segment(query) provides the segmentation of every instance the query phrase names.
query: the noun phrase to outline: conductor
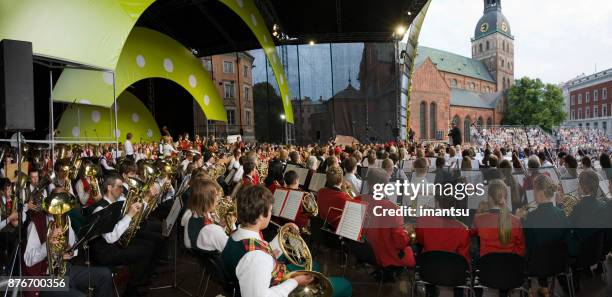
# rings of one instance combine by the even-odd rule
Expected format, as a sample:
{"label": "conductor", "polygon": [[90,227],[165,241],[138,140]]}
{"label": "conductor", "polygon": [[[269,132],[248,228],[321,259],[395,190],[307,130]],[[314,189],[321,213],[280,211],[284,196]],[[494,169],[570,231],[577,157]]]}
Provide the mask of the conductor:
{"label": "conductor", "polygon": [[462,140],[461,133],[460,129],[458,128],[456,123],[453,123],[452,126],[448,135],[449,137],[450,145],[454,146],[456,145],[460,145],[462,144]]}

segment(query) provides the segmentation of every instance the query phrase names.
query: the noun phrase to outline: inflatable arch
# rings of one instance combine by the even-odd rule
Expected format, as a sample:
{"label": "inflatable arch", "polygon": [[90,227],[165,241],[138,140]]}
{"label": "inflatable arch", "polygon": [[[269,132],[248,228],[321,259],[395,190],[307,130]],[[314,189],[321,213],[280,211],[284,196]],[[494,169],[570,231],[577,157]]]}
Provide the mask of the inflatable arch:
{"label": "inflatable arch", "polygon": [[116,90],[113,90],[113,74],[109,72],[69,69],[63,71],[53,90],[53,101],[87,104],[109,107],[113,104],[113,91],[120,94],[131,85],[140,80],[150,78],[164,78],[177,83],[189,92],[202,109],[209,120],[226,121],[226,115],[222,100],[209,75],[203,67],[202,63],[191,52],[176,41],[168,36],[151,29],[136,27],[130,35],[124,47],[115,74]]}
{"label": "inflatable arch", "polygon": [[98,140],[98,141],[114,139],[116,135],[120,141],[125,141],[127,132],[132,133],[133,137],[133,142],[146,142],[157,141],[161,138],[159,129],[153,116],[144,104],[135,96],[126,90],[119,97],[117,101],[117,132],[113,133],[115,122],[113,106],[109,109],[104,107],[89,105],[75,104],[68,107],[63,113],[57,128],[58,132],[55,137],[66,139]]}

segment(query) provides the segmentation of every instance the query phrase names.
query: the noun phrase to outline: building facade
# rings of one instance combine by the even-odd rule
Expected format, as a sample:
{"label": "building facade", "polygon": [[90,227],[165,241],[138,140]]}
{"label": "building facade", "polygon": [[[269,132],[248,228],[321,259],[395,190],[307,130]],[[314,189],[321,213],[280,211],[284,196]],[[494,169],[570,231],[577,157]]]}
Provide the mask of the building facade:
{"label": "building facade", "polygon": [[505,92],[514,82],[514,41],[508,20],[502,13],[501,0],[484,0],[484,12],[476,26],[472,43],[471,58],[437,49],[420,46],[417,50],[410,102],[410,114],[409,125],[415,132],[415,138],[425,140],[446,140],[450,124],[455,122],[462,131],[464,141],[470,141],[472,123],[482,127],[501,124],[505,105]]}
{"label": "building facade", "polygon": [[210,137],[222,138],[231,135],[241,134],[243,140],[248,142],[255,141],[254,107],[253,102],[252,81],[253,56],[246,52],[240,52],[236,53],[230,53],[201,58],[204,67],[209,73],[223,101],[227,116],[227,123],[219,121],[208,121],[199,108],[194,107],[194,116],[196,133]]}
{"label": "building facade", "polygon": [[591,75],[579,77],[570,81],[563,85],[566,94],[566,110],[568,110],[568,119],[565,125],[576,127],[601,129],[608,135],[612,135],[612,100],[609,93],[612,91],[612,68]]}

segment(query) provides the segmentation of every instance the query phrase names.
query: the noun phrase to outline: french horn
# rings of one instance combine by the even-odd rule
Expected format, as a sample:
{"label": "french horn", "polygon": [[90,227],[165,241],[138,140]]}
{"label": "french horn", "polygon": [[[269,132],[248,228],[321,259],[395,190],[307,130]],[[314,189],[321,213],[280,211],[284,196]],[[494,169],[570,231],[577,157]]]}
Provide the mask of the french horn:
{"label": "french horn", "polygon": [[293,271],[284,276],[284,281],[295,276],[304,274],[312,276],[314,280],[306,286],[299,286],[288,295],[291,297],[311,297],[320,296],[331,297],[333,293],[333,289],[330,281],[326,276],[318,272],[312,271],[312,266],[313,260],[309,249],[306,243],[295,228],[290,225],[284,225],[279,229],[278,236],[279,244],[283,254],[289,262],[297,266],[304,267],[304,270]]}
{"label": "french horn", "polygon": [[302,199],[302,205],[303,209],[309,216],[316,217],[318,214],[318,205],[315,197],[313,193],[309,192],[305,192],[305,193]]}

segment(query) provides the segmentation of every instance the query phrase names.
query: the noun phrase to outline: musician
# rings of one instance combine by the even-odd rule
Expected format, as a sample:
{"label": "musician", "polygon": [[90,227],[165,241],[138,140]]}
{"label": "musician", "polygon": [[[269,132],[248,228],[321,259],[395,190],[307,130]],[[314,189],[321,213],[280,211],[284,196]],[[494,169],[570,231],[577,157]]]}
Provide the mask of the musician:
{"label": "musician", "polygon": [[289,161],[287,161],[287,164],[291,164],[296,166],[300,168],[303,168],[303,163],[302,165],[301,157],[298,151],[293,150],[293,151],[290,152],[288,156],[289,156]]}
{"label": "musician", "polygon": [[[271,219],[273,198],[272,194],[264,186],[244,186],[237,194],[236,199],[238,222],[241,226],[229,237],[221,256],[227,272],[238,280],[242,297],[287,296],[298,286],[305,286],[313,281],[313,277],[306,274],[297,275],[285,281],[282,281],[284,275],[288,273],[287,265],[281,263],[276,259],[282,254],[280,250],[276,250],[261,237],[261,230],[266,229]],[[346,279],[332,277],[330,280],[332,284],[335,297],[352,296],[352,287]]]}
{"label": "musician", "polygon": [[[219,218],[218,223],[215,222],[215,211],[220,198],[222,194],[222,189],[214,181],[207,179],[198,179],[191,188],[188,204],[188,211],[184,212],[188,219],[185,229],[184,243],[187,248],[200,249],[206,251],[215,251],[222,252],[225,247],[228,237],[223,226],[217,224],[224,222],[223,218]],[[234,225],[231,229],[235,229]]]}
{"label": "musician", "polygon": [[[284,183],[287,188],[293,190],[300,190],[299,180],[299,176],[296,172],[292,170],[288,170],[284,175]],[[310,219],[308,214],[304,210],[301,204],[296,215],[295,223],[298,227],[302,228],[308,226]]]}
{"label": "musician", "polygon": [[74,193],[71,181],[69,177],[69,172],[68,170],[70,165],[67,160],[58,160],[54,166],[54,171],[55,169],[56,174],[55,178],[49,186],[48,185],[49,192],[52,192],[56,187],[60,187],[64,189],[72,195],[74,196]]}
{"label": "musician", "polygon": [[[527,258],[533,255],[535,251],[541,248],[551,242],[565,242],[568,248],[569,255],[573,256],[576,255],[576,241],[572,236],[569,222],[563,210],[553,205],[553,201],[557,192],[557,187],[551,178],[542,174],[540,174],[535,177],[533,184],[534,192],[534,198],[537,204],[537,208],[526,215],[523,225],[523,229],[525,238],[526,254]],[[540,287],[539,292],[540,296],[548,296],[548,278],[542,278],[537,280]]]}
{"label": "musician", "polygon": [[[372,247],[378,264],[383,267],[389,269],[400,267],[415,267],[415,260],[413,252],[410,246],[410,239],[408,233],[403,226],[403,221],[401,217],[381,216],[372,216],[368,228],[365,228],[365,236],[368,242]],[[367,213],[374,213],[373,208],[378,206],[384,209],[396,209],[399,207],[385,197],[381,200],[375,200],[371,197],[374,192],[374,185],[379,184],[387,184],[389,180],[387,172],[378,168],[373,168],[368,171],[367,183],[369,186],[369,195],[363,198],[368,204],[368,209]]]}
{"label": "musician", "polygon": [[180,163],[181,173],[183,173],[186,171],[188,164],[190,164],[193,160],[193,153],[190,151],[186,151],[185,154],[185,159]]}
{"label": "musician", "polygon": [[[59,236],[62,235],[64,230],[57,228],[51,231],[51,237],[47,237],[48,223],[54,220],[52,216],[42,212],[31,213],[31,220],[27,227],[27,239],[25,251],[23,257],[25,265],[24,274],[30,276],[43,276],[47,274],[47,257],[48,253],[46,240],[49,240],[51,244],[56,244]],[[93,287],[95,288],[93,296],[111,296],[113,293],[112,275],[109,269],[104,267],[88,267],[68,264],[66,275],[69,277],[69,292],[63,291],[53,292],[49,291],[41,292],[39,296],[86,296],[83,292],[88,288],[90,279]],[[66,217],[69,226],[67,238],[68,242],[68,246],[73,246],[76,241],[76,235],[72,228],[70,218]],[[69,261],[78,255],[78,249],[71,253],[65,253],[63,257],[64,261]],[[26,292],[34,294],[26,294],[33,296],[38,296],[39,292]]]}
{"label": "musician", "polygon": [[[92,182],[91,177],[86,176],[84,171],[80,171],[79,178],[75,185],[77,196],[82,206],[86,208],[92,205],[100,199],[102,198],[102,194],[100,193],[100,189],[98,189],[98,193],[94,197],[92,194]],[[85,167],[88,164],[84,164]],[[90,163],[89,165],[94,165]],[[97,178],[96,176],[92,178]]]}
{"label": "musician", "polygon": [[284,181],[283,176],[284,168],[280,166],[273,166],[275,167],[268,168],[268,174],[265,179],[264,183],[269,190],[273,193],[277,188],[281,188],[285,186],[286,185]]}
{"label": "musician", "polygon": [[352,199],[347,193],[342,191],[341,189],[343,181],[343,173],[341,167],[333,166],[327,170],[326,177],[326,186],[318,191],[317,196],[317,201],[319,208],[319,216],[323,221],[327,221],[330,225],[331,228],[334,232],[339,223],[341,216],[343,210],[346,202]]}
{"label": "musician", "polygon": [[[417,219],[415,232],[417,240],[422,249],[422,252],[433,251],[445,251],[459,254],[465,258],[468,263],[470,263],[470,232],[468,227],[454,217],[422,216]],[[436,196],[436,201],[440,209],[450,209],[457,206],[458,200],[453,196]]]}
{"label": "musician", "polygon": [[135,151],[133,145],[131,141],[132,137],[133,137],[131,132],[128,132],[126,136],[126,140],[124,144],[124,152],[127,159],[135,160],[135,156],[134,155]]}
{"label": "musician", "polygon": [[571,226],[574,230],[574,233],[580,241],[586,240],[592,235],[606,227],[609,219],[605,203],[599,199],[598,195],[599,191],[599,178],[597,173],[592,170],[586,170],[581,173],[579,177],[579,184],[581,192],[583,195],[573,209],[568,217]]}
{"label": "musician", "polygon": [[574,156],[568,154],[563,157],[563,161],[561,164],[559,169],[560,173],[560,178],[567,179],[573,179],[578,178],[578,163]]}
{"label": "musician", "polygon": [[521,227],[521,223],[519,218],[511,214],[511,205],[507,205],[508,198],[507,195],[507,187],[502,180],[497,179],[489,181],[488,194],[488,203],[490,208],[487,212],[477,214],[473,221],[472,235],[480,237],[480,257],[490,253],[514,253],[523,256],[525,252],[525,247],[523,233]]}
{"label": "musician", "polygon": [[503,160],[499,165],[500,171],[503,177],[502,179],[506,185],[510,187],[511,200],[512,206],[512,211],[515,212],[520,208],[524,206],[525,202],[522,199],[523,195],[522,194],[522,189],[521,187],[512,174],[512,166],[511,162],[507,160]]}
{"label": "musician", "polygon": [[461,145],[462,143],[462,137],[460,129],[458,128],[456,123],[454,121],[452,124],[452,128],[450,129],[449,134],[448,133],[450,143],[449,144],[454,146],[457,145]]}
{"label": "musician", "polygon": [[44,186],[45,185],[39,186],[39,180],[40,180],[39,176],[40,170],[34,168],[28,172],[28,178],[29,182],[24,191],[24,196],[27,202],[31,202],[32,207],[33,206],[32,210],[36,210],[40,209],[40,205],[42,201],[47,195],[47,191]]}
{"label": "musician", "polygon": [[233,151],[228,164],[228,171],[233,169],[238,170],[240,167],[240,163],[239,161],[242,155],[242,151],[238,148],[235,148]]}
{"label": "musician", "polygon": [[532,187],[533,180],[538,173],[538,169],[541,167],[539,158],[537,156],[533,155],[528,158],[527,165],[528,169],[522,185],[524,191],[532,190],[533,185]]}
{"label": "musician", "polygon": [[177,152],[172,143],[172,137],[168,136],[165,136],[161,139],[163,139],[162,144],[163,142],[162,151],[162,155],[165,157],[172,156],[172,154],[176,154]]}
{"label": "musician", "polygon": [[99,159],[99,163],[102,169],[104,174],[108,174],[116,170],[113,166],[113,160],[112,155],[109,150],[105,150],[101,155]]}
{"label": "musician", "polygon": [[[130,273],[124,296],[138,296],[138,291],[137,287],[146,281],[148,272],[150,268],[151,261],[155,246],[149,242],[138,238],[134,238],[127,247],[120,247],[116,245],[117,242],[128,228],[133,217],[143,210],[143,204],[139,202],[134,202],[123,216],[113,218],[115,222],[113,231],[104,234],[99,238],[94,240],[92,248],[93,253],[93,257],[98,264],[107,266],[126,265],[130,265]],[[123,192],[123,181],[121,177],[117,175],[110,175],[105,180],[102,187],[105,196],[100,201],[93,205],[94,209],[94,213],[101,211],[105,208],[114,203],[125,203],[119,200]]]}
{"label": "musician", "polygon": [[257,175],[256,174],[256,164],[254,160],[247,158],[243,164],[243,167],[244,173],[242,177],[242,184],[243,186],[250,185],[258,185],[259,183],[259,179]]}
{"label": "musician", "polygon": [[344,172],[345,172],[344,176],[344,180],[349,183],[352,187],[354,193],[360,193],[362,188],[362,183],[361,179],[358,178],[356,174],[357,170],[357,161],[354,157],[349,157],[343,161]]}
{"label": "musician", "polygon": [[[13,207],[12,194],[12,186],[10,180],[6,178],[0,178],[0,208],[1,206],[0,212],[3,218],[0,222],[0,230],[4,229],[4,228],[9,225],[17,226],[18,220],[18,216],[17,212],[12,211]],[[22,218],[25,219],[25,216]]]}

